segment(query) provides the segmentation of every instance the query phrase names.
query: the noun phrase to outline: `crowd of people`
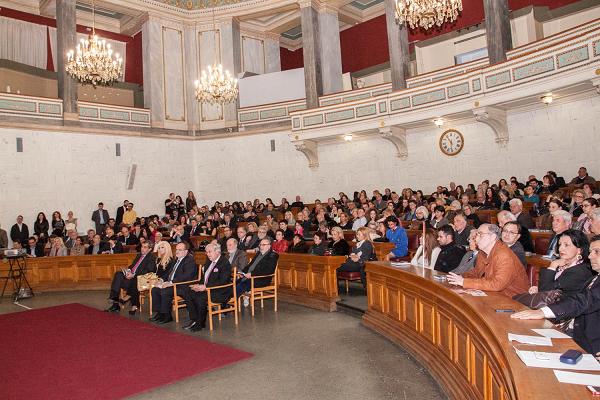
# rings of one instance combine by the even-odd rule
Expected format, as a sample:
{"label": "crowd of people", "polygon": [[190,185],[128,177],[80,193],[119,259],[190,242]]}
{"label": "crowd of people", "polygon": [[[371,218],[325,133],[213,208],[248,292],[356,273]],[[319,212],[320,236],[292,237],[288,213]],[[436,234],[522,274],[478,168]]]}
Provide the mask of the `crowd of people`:
{"label": "crowd of people", "polygon": [[[277,206],[271,199],[240,202],[215,202],[213,206],[199,206],[192,191],[185,200],[173,193],[166,199],[164,213],[141,217],[136,214],[133,203],[126,200],[113,217],[99,202],[91,217],[95,225],[84,238],[77,235],[77,220],[70,212],[65,222],[58,211],[53,213],[51,223],[39,212],[32,236],[20,215],[9,233],[15,247],[23,247],[31,257],[85,254],[120,253],[124,246],[135,245],[139,254],[127,270],[116,273],[110,296],[110,311],[119,311],[124,300],[131,301],[131,313],[137,310],[137,286],[130,283],[142,273],[156,272],[163,281],[160,285],[152,289],[154,321],[164,324],[171,321],[172,284],[198,277],[198,268],[191,254],[195,249],[190,238],[199,235],[213,236],[214,240],[204,247],[209,261],[202,267],[203,282],[183,290],[182,297],[187,298],[190,323],[185,327],[194,331],[204,328],[207,303],[206,288],[230,281],[233,267],[239,274],[237,294],[247,293],[252,275],[274,273],[279,253],[306,253],[319,256],[334,255],[348,257],[337,271],[360,272],[364,276],[364,263],[375,258],[373,242],[389,241],[393,246],[386,260],[409,260],[414,264],[448,273],[448,283],[466,288],[500,292],[508,296],[560,289],[568,306],[555,310],[543,309],[545,316],[573,315],[584,310],[589,311],[589,293],[599,286],[594,284],[597,269],[591,256],[589,236],[600,235],[600,212],[596,182],[583,166],[569,183],[550,170],[540,181],[533,174],[523,184],[515,177],[492,184],[486,179],[479,184],[438,186],[435,192],[426,196],[421,190],[404,189],[399,193],[387,188],[382,192],[374,190],[371,197],[363,190],[350,197],[343,192],[322,202],[318,199],[308,208],[298,195],[292,203],[283,197]],[[553,262],[541,273],[538,285],[530,287],[526,271],[526,252],[534,251],[530,231],[535,228],[553,231],[546,254]],[[585,349],[595,354],[600,353],[600,335],[581,327],[582,320],[575,318],[568,327]],[[417,251],[409,256],[406,228],[422,230]],[[496,210],[498,224],[481,223],[478,210]],[[212,300],[226,307],[231,293],[221,289]],[[355,239],[350,245],[343,236],[346,230],[355,230]],[[126,289],[127,299],[119,298],[120,289]],[[246,253],[256,253],[250,263]],[[176,245],[175,256],[171,250],[171,243]],[[521,317],[540,317],[538,313]],[[590,317],[586,317],[584,325],[590,323]],[[268,286],[270,280],[259,283]]]}

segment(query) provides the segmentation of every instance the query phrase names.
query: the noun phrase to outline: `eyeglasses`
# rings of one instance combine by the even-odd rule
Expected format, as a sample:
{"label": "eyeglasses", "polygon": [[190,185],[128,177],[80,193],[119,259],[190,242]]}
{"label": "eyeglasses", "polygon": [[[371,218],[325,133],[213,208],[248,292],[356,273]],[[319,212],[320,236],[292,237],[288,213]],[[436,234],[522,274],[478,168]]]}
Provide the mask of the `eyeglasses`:
{"label": "eyeglasses", "polygon": [[485,235],[494,234],[491,232],[483,232],[477,231],[476,234],[476,236],[480,236]]}
{"label": "eyeglasses", "polygon": [[502,233],[504,233],[512,235],[518,235],[519,233],[520,232],[515,232],[507,230],[503,230]]}

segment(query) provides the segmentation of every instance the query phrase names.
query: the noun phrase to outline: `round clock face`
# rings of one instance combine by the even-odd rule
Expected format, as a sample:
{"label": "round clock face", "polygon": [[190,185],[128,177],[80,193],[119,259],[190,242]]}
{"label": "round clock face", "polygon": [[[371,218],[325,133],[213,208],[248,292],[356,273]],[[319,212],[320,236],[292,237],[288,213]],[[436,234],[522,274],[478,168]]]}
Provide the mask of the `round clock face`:
{"label": "round clock face", "polygon": [[439,145],[440,149],[444,154],[449,155],[457,155],[463,149],[464,145],[464,139],[462,135],[459,131],[452,129],[443,132],[439,140]]}

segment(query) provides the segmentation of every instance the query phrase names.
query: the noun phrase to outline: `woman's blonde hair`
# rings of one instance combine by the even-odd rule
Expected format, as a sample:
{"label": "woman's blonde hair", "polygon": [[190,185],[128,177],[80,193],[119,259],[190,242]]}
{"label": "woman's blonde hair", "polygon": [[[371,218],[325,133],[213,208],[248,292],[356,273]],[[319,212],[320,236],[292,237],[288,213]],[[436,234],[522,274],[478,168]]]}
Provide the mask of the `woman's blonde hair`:
{"label": "woman's blonde hair", "polygon": [[332,232],[336,231],[340,235],[340,239],[343,240],[344,240],[344,234],[342,229],[338,226],[334,226],[330,231]]}
{"label": "woman's blonde hair", "polygon": [[357,232],[361,232],[364,238],[364,240],[372,243],[371,236],[370,234],[372,230],[370,228],[363,226],[358,229]]}
{"label": "woman's blonde hair", "polygon": [[173,257],[172,249],[170,244],[168,242],[164,241],[160,241],[159,243],[158,241],[158,247],[164,246],[165,252],[164,256],[159,256],[158,261],[158,266],[159,264],[164,271],[166,269],[168,264]]}

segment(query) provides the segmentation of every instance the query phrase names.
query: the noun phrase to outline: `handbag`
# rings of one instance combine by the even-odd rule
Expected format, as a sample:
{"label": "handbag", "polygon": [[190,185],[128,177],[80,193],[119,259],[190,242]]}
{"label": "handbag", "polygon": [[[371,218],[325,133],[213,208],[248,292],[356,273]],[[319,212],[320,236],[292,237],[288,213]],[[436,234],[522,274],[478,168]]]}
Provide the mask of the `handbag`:
{"label": "handbag", "polygon": [[555,290],[544,291],[531,294],[529,293],[524,293],[516,295],[512,297],[515,300],[528,307],[532,309],[539,309],[541,308],[559,301],[562,297],[563,292],[559,289],[553,289]]}
{"label": "handbag", "polygon": [[137,279],[137,283],[138,291],[142,291],[149,290],[154,287],[159,278],[156,273],[152,272],[146,274],[138,276]]}

